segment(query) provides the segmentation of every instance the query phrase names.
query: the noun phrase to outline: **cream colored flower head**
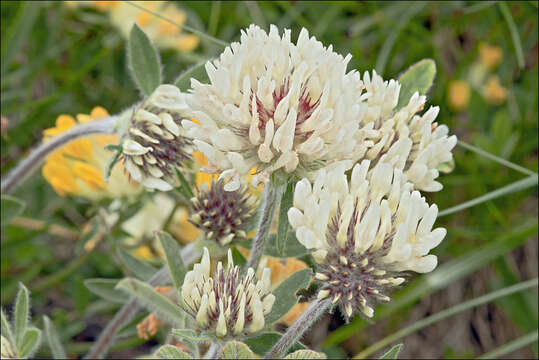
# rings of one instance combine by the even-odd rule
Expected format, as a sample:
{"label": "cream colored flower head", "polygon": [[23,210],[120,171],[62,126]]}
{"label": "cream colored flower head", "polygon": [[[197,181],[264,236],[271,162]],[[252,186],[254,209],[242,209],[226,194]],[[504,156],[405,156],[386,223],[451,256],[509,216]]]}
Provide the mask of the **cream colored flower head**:
{"label": "cream colored flower head", "polygon": [[365,72],[363,79],[365,86],[365,91],[361,96],[367,99],[367,111],[363,112],[360,126],[365,127],[371,124],[376,134],[373,140],[375,144],[367,152],[365,158],[370,159],[373,163],[384,162],[391,164],[395,168],[402,170],[406,176],[408,181],[413,184],[415,189],[426,191],[440,191],[443,185],[435,180],[439,175],[438,166],[453,159],[451,151],[457,143],[456,135],[448,136],[449,130],[446,125],[439,125],[434,121],[439,113],[439,106],[431,107],[422,114],[417,114],[425,107],[426,97],[420,96],[417,92],[412,96],[407,105],[396,111],[401,86],[396,80],[384,81],[374,70],[371,77],[369,73]]}
{"label": "cream colored flower head", "polygon": [[288,211],[288,218],[299,242],[309,249],[314,249],[313,256],[318,264],[317,279],[323,283],[318,298],[332,297],[334,303],[341,306],[345,315],[349,317],[356,312],[372,317],[374,301],[390,301],[387,292],[404,281],[400,272],[411,271],[422,273],[431,272],[437,265],[436,255],[429,255],[429,251],[442,241],[446,233],[444,228],[431,229],[439,212],[436,205],[429,206],[419,192],[413,190],[402,171],[386,163],[379,163],[370,170],[370,160],[364,160],[353,168],[350,181],[348,181],[342,165],[320,170],[313,184],[305,178],[296,184],[294,196],[295,206]]}
{"label": "cream colored flower head", "polygon": [[268,268],[264,269],[261,280],[257,280],[253,269],[249,268],[244,276],[239,267],[234,265],[231,250],[228,251],[228,263],[225,270],[222,263],[218,262],[216,271],[211,276],[210,267],[210,259],[208,250],[204,247],[204,252],[200,263],[194,265],[193,270],[186,274],[181,291],[183,303],[187,312],[195,319],[197,328],[221,338],[243,337],[258,332],[264,328],[265,318],[271,311],[275,298],[271,291],[270,272]]}
{"label": "cream colored flower head", "polygon": [[367,110],[360,94],[363,84],[358,73],[354,71],[347,72],[347,67],[352,55],[343,56],[334,52],[331,46],[325,47],[303,28],[296,43],[291,42],[291,30],[285,30],[281,37],[276,27],[272,25],[268,34],[258,26],[252,25],[242,32],[240,42],[233,43],[223,51],[219,59],[206,63],[206,70],[211,84],[204,84],[192,79],[192,94],[187,98],[197,122],[185,120],[181,123],[194,139],[194,143],[209,160],[207,172],[222,172],[221,177],[228,178],[227,190],[234,190],[240,186],[239,178],[255,166],[258,173],[254,181],[267,181],[272,173],[278,171],[303,176],[329,163],[344,160],[352,160],[351,164],[361,158],[372,143],[365,139],[376,134],[371,131],[373,124],[360,126],[361,114]]}
{"label": "cream colored flower head", "polygon": [[171,190],[175,181],[175,168],[182,166],[185,161],[190,159],[191,148],[191,140],[184,136],[184,131],[180,123],[187,108],[184,98],[184,94],[174,85],[164,84],[158,87],[149,98],[136,108],[123,136],[122,145],[122,154],[125,167],[133,179],[150,189],[157,189],[163,191]]}

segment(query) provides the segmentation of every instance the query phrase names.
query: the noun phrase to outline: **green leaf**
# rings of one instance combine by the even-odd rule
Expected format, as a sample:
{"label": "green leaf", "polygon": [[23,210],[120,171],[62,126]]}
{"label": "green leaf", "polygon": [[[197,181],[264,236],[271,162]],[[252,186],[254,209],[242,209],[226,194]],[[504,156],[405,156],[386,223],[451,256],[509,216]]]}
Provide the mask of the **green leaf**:
{"label": "green leaf", "polygon": [[41,331],[36,328],[32,327],[26,329],[22,338],[21,346],[17,346],[19,350],[19,354],[22,358],[26,358],[31,357],[40,345],[41,337]]}
{"label": "green leaf", "polygon": [[245,265],[247,261],[247,260],[236,247],[235,247],[231,249],[233,261],[235,265],[237,265],[241,267]]}
{"label": "green leaf", "polygon": [[298,350],[292,353],[291,353],[284,357],[284,359],[325,359],[328,357],[323,353],[318,352],[311,350]]}
{"label": "green leaf", "polygon": [[181,350],[177,347],[172,345],[165,345],[163,346],[162,346],[157,350],[155,354],[158,358],[163,359],[192,359],[194,358],[187,353]]}
{"label": "green leaf", "polygon": [[398,359],[398,356],[403,346],[403,344],[402,343],[394,346],[388,351],[381,356],[380,359]]}
{"label": "green leaf", "polygon": [[88,290],[97,295],[109,301],[114,302],[121,303],[125,303],[129,298],[125,293],[115,288],[119,280],[115,279],[105,279],[98,278],[94,279],[90,279],[84,280],[84,284]]}
{"label": "green leaf", "polygon": [[312,271],[309,269],[303,269],[296,272],[284,281],[272,292],[277,300],[274,304],[270,313],[266,318],[266,322],[270,324],[275,322],[282,318],[298,301],[297,295],[297,291],[308,287],[312,277]]}
{"label": "green leaf", "polygon": [[168,298],[154,290],[151,286],[137,279],[132,278],[128,278],[120,281],[116,287],[117,289],[121,289],[134,296],[144,304],[149,310],[158,314],[165,320],[173,325],[182,324],[184,319],[184,311],[170,300]]}
{"label": "green leaf", "polygon": [[287,242],[287,238],[290,233],[290,225],[288,219],[288,211],[293,205],[293,196],[295,183],[291,181],[287,185],[284,193],[281,199],[279,212],[278,225],[277,235],[275,240],[276,244],[277,252],[280,256],[284,256],[286,250]]}
{"label": "green leaf", "polygon": [[148,37],[139,27],[135,22],[131,30],[128,45],[128,56],[129,66],[134,79],[141,92],[146,96],[150,96],[155,89],[161,84],[161,68],[159,55]]}
{"label": "green leaf", "polygon": [[289,231],[287,234],[286,241],[285,250],[283,254],[280,253],[277,248],[276,234],[271,234],[268,239],[265,246],[264,250],[264,254],[269,256],[281,258],[294,257],[300,257],[306,255],[311,252],[301,244],[297,239],[294,231]]}
{"label": "green leaf", "polygon": [[174,285],[178,292],[181,288],[186,273],[186,269],[181,256],[181,250],[176,240],[171,237],[167,232],[161,231],[157,235],[160,240],[163,247],[168,268]]}
{"label": "green leaf", "polygon": [[58,335],[54,326],[50,319],[45,315],[43,316],[45,337],[50,348],[54,359],[66,359],[67,357]]}
{"label": "green leaf", "polygon": [[255,354],[251,350],[246,344],[238,341],[231,341],[227,343],[223,347],[219,356],[220,359],[252,359],[256,358]]}
{"label": "green leaf", "polygon": [[194,198],[194,194],[189,183],[186,179],[181,171],[181,170],[176,168],[175,170],[178,178],[180,182],[180,186],[176,187],[176,188],[180,193],[182,195],[188,200],[190,200],[193,196]]}
{"label": "green leaf", "polygon": [[15,339],[12,332],[11,326],[8,321],[3,309],[0,310],[1,318],[1,332],[2,336],[6,337],[7,339],[11,344],[15,344]]}
{"label": "green leaf", "polygon": [[195,342],[199,342],[208,340],[209,338],[208,336],[197,334],[194,330],[190,329],[172,329],[172,334],[180,338]]}
{"label": "green leaf", "polygon": [[152,266],[145,262],[136,258],[122,249],[118,249],[118,253],[121,261],[128,269],[133,275],[142,280],[146,281],[150,280],[157,270]]}
{"label": "green leaf", "polygon": [[174,82],[174,85],[178,87],[181,91],[187,91],[191,86],[191,78],[194,78],[203,83],[208,82],[209,80],[207,73],[205,69],[205,65],[207,61],[203,61],[194,65],[180,74]]}
{"label": "green leaf", "polygon": [[122,154],[123,149],[120,145],[116,145],[110,144],[104,147],[106,148],[104,149],[114,152],[114,154],[111,158],[107,165],[104,177],[105,182],[108,182],[112,171],[114,167],[118,162],[119,161]]}
{"label": "green leaf", "polygon": [[3,227],[11,223],[13,219],[19,216],[23,213],[25,207],[25,203],[21,200],[9,195],[1,195],[0,202],[1,200],[1,226]]}
{"label": "green leaf", "polygon": [[29,316],[29,293],[26,287],[21,283],[19,283],[19,289],[16,300],[15,305],[15,314],[14,318],[15,330],[15,344],[18,349],[21,349],[21,347],[26,328],[27,328]]}
{"label": "green leaf", "polygon": [[[277,332],[266,332],[257,336],[248,338],[244,340],[245,344],[255,353],[261,355],[266,354],[273,346],[282,336],[282,334]],[[305,345],[297,341],[289,350],[291,352],[298,350],[305,349]]]}
{"label": "green leaf", "polygon": [[398,104],[396,110],[398,110],[407,105],[410,99],[415,92],[419,92],[419,95],[425,95],[432,85],[436,74],[436,63],[431,59],[424,59],[410,66],[405,72],[400,75],[398,80],[401,86]]}

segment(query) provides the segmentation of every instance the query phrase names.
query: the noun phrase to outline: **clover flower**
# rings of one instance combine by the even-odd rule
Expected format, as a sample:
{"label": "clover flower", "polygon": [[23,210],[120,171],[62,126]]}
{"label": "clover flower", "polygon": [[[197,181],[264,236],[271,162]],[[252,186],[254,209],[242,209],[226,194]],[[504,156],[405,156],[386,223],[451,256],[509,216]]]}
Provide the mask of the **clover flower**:
{"label": "clover flower", "polygon": [[222,172],[221,177],[231,179],[226,185],[225,190],[234,190],[240,186],[239,177],[248,173],[251,168],[256,167],[258,173],[254,181],[267,181],[274,171],[283,171],[289,174],[303,175],[321,167],[330,162],[360,159],[372,143],[367,138],[373,136],[371,123],[360,129],[359,124],[363,98],[359,94],[363,86],[357,71],[345,71],[352,55],[344,57],[334,52],[331,46],[325,47],[313,37],[309,37],[306,29],[301,30],[297,43],[291,43],[291,30],[285,30],[281,38],[276,27],[272,24],[269,34],[254,24],[241,34],[240,43],[233,43],[223,51],[219,59],[205,65],[211,84],[203,84],[192,78],[192,94],[188,96],[188,102],[198,123],[186,120],[182,122],[197,147],[209,159],[208,172]]}
{"label": "clover flower", "polygon": [[185,161],[190,159],[191,141],[183,135],[183,130],[180,124],[182,115],[187,108],[183,95],[175,85],[164,84],[159,86],[150,97],[135,110],[124,137],[122,144],[123,157],[125,166],[134,180],[151,189],[157,189],[163,191],[172,190],[172,185],[175,181],[175,167],[180,167]]}
{"label": "clover flower", "polygon": [[445,236],[446,230],[442,228],[432,229],[438,210],[436,205],[429,206],[418,191],[413,191],[402,172],[386,163],[379,163],[369,171],[370,161],[365,160],[353,167],[350,183],[341,164],[319,172],[313,185],[306,178],[297,183],[294,195],[295,206],[289,210],[288,215],[291,226],[295,229],[298,241],[308,248],[315,250],[312,255],[319,266],[315,277],[322,285],[318,293],[319,298],[331,297],[333,304],[339,304],[347,318],[358,312],[372,318],[374,303],[390,301],[388,293],[395,287],[403,283],[402,272],[409,271],[424,273],[432,271],[437,265],[436,255],[428,255],[429,251],[440,243]]}
{"label": "clover flower", "polygon": [[456,135],[448,136],[449,131],[447,125],[439,125],[434,121],[439,113],[439,106],[432,107],[420,116],[416,114],[424,108],[426,97],[417,93],[412,96],[407,105],[396,111],[401,86],[396,80],[384,81],[374,70],[371,77],[366,71],[363,78],[365,86],[365,92],[361,96],[367,99],[367,110],[362,113],[361,123],[363,127],[371,123],[376,135],[372,139],[375,143],[367,152],[365,158],[372,160],[374,162],[385,162],[403,171],[409,181],[413,184],[416,189],[424,191],[438,191],[442,189],[442,185],[435,180],[439,175],[438,167],[442,164],[452,160],[452,150],[457,142]]}
{"label": "clover flower", "polygon": [[245,276],[241,275],[241,271],[238,265],[234,267],[231,250],[228,251],[228,261],[227,268],[223,269],[222,263],[218,262],[216,271],[210,277],[210,259],[208,250],[204,247],[204,252],[200,263],[194,265],[193,270],[187,273],[181,291],[183,302],[187,312],[194,318],[199,329],[210,332],[214,332],[216,336],[221,338],[230,337],[241,337],[258,332],[264,327],[265,322],[264,317],[269,314],[276,298],[270,291],[270,269],[264,269],[261,280],[257,280],[253,269],[249,268]]}
{"label": "clover flower", "polygon": [[[77,195],[93,200],[98,200],[105,197],[112,198],[135,194],[141,191],[141,187],[131,181],[125,176],[123,166],[113,168],[107,183],[104,179],[104,175],[111,157],[111,152],[107,151],[104,146],[118,144],[119,140],[116,135],[102,134],[93,135],[74,140],[59,148],[46,157],[42,172],[43,176],[60,196],[71,195]],[[85,123],[98,120],[109,115],[103,107],[94,107],[90,114],[78,114],[75,118],[69,115],[60,115],[56,120],[55,127],[45,129],[43,133],[45,142],[71,128],[79,123]]]}
{"label": "clover flower", "polygon": [[224,191],[225,185],[223,180],[216,181],[212,179],[210,187],[206,182],[202,184],[197,196],[191,199],[192,207],[192,214],[189,220],[204,233],[207,240],[214,240],[222,246],[227,245],[235,239],[247,239],[248,221],[253,214],[256,202],[256,198],[250,195],[246,186],[233,191]]}

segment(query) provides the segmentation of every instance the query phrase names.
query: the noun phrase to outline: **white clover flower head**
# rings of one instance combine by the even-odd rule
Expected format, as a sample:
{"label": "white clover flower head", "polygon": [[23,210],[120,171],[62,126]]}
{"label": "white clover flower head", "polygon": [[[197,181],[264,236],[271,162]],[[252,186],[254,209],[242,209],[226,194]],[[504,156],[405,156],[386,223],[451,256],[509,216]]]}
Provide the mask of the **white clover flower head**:
{"label": "white clover flower head", "polygon": [[211,333],[220,338],[235,338],[244,337],[255,333],[263,329],[265,322],[264,317],[270,313],[276,297],[271,293],[270,269],[265,268],[261,279],[257,280],[253,269],[249,268],[245,276],[242,275],[239,267],[234,265],[231,250],[228,251],[228,267],[224,269],[222,263],[218,262],[216,271],[210,277],[210,259],[208,249],[204,247],[204,252],[200,263],[194,265],[193,270],[186,274],[181,291],[183,302],[188,313],[195,319],[198,329]]}
{"label": "white clover flower head", "polygon": [[192,208],[192,213],[190,220],[196,227],[203,231],[206,239],[215,241],[222,246],[228,245],[235,239],[239,240],[247,238],[249,219],[253,216],[257,199],[249,193],[247,187],[243,186],[233,191],[224,191],[225,184],[223,180],[215,181],[213,178],[211,184],[203,183],[196,197],[191,198]]}
{"label": "white clover flower head", "polygon": [[434,121],[439,113],[439,106],[432,107],[421,115],[416,114],[425,107],[426,96],[421,96],[416,92],[410,99],[408,104],[397,111],[395,109],[398,103],[401,84],[394,80],[385,81],[373,70],[371,79],[369,72],[364,73],[363,81],[365,85],[365,92],[362,96],[367,99],[367,110],[362,113],[361,126],[373,125],[376,136],[372,139],[375,143],[367,152],[365,157],[374,163],[379,162],[389,163],[394,167],[402,170],[406,176],[408,181],[412,183],[416,189],[424,191],[440,191],[443,185],[435,180],[439,175],[438,167],[442,164],[451,161],[453,157],[451,151],[457,143],[456,135],[448,136],[449,130],[446,125],[439,125]]}
{"label": "white clover flower head", "polygon": [[437,256],[427,254],[442,241],[446,233],[444,228],[432,229],[438,210],[436,205],[429,206],[419,192],[412,190],[412,184],[407,183],[402,171],[386,163],[379,163],[371,170],[369,160],[364,160],[353,168],[349,183],[342,165],[320,170],[313,185],[306,178],[297,183],[294,195],[295,206],[289,210],[288,217],[291,225],[295,230],[298,241],[308,248],[314,250],[313,256],[319,267],[315,276],[322,284],[318,294],[319,298],[331,297],[334,304],[340,305],[347,319],[354,313],[360,313],[368,317],[373,317],[375,302],[391,300],[388,295],[392,288],[403,283],[402,272],[409,271],[424,273],[432,271],[437,265]]}
{"label": "white clover flower head", "polygon": [[222,172],[221,177],[231,179],[226,190],[232,190],[240,186],[239,178],[255,166],[259,172],[254,181],[267,181],[273,172],[278,171],[301,176],[335,161],[352,160],[351,165],[363,156],[372,142],[367,139],[374,135],[371,123],[360,129],[361,113],[365,111],[360,94],[363,84],[358,73],[346,69],[352,55],[343,56],[334,52],[331,45],[325,48],[315,37],[310,37],[306,29],[301,30],[297,43],[291,42],[291,31],[286,29],[281,37],[276,27],[272,25],[268,34],[258,26],[252,25],[242,32],[240,42],[233,43],[223,51],[219,59],[205,64],[210,84],[204,84],[192,79],[192,93],[188,97],[188,102],[198,123],[186,119],[182,122],[197,147],[209,160],[208,172]]}
{"label": "white clover flower head", "polygon": [[134,112],[122,141],[122,154],[125,167],[133,179],[150,189],[157,189],[163,191],[171,190],[175,175],[174,168],[179,167],[187,160],[189,160],[192,149],[192,143],[190,139],[184,136],[184,131],[181,125],[181,121],[188,107],[185,102],[184,95],[175,85],[163,84],[158,87],[151,96],[140,105]]}

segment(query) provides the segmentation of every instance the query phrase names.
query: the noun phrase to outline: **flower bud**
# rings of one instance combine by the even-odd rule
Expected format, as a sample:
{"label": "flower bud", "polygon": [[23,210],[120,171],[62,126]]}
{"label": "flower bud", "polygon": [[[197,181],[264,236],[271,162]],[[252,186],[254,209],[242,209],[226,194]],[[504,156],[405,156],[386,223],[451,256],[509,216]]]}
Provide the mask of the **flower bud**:
{"label": "flower bud", "polygon": [[133,179],[148,188],[164,191],[171,190],[175,180],[175,168],[182,166],[185,161],[190,159],[190,154],[192,150],[191,141],[183,135],[184,131],[181,125],[182,115],[188,109],[184,100],[184,96],[176,86],[165,84],[159,86],[150,97],[139,106],[135,110],[122,141],[123,159],[126,168]]}

